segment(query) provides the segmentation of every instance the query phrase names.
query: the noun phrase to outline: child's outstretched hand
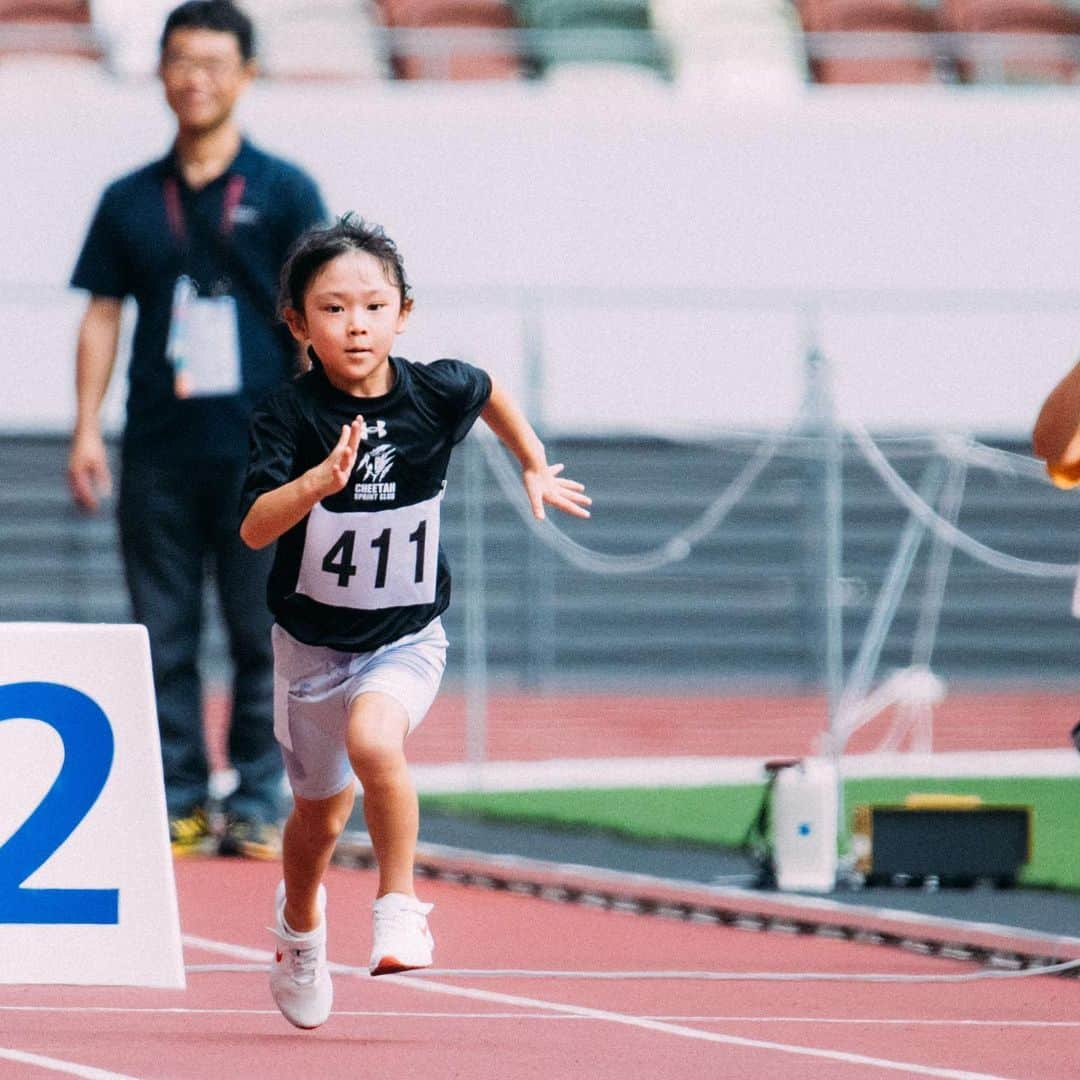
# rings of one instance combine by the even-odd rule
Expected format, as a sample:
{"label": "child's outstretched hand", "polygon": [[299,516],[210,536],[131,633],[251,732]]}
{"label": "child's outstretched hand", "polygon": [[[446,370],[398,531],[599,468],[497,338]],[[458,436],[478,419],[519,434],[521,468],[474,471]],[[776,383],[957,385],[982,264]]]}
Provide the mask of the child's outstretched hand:
{"label": "child's outstretched hand", "polygon": [[318,487],[323,496],[333,494],[343,489],[352,474],[364,430],[363,417],[358,415],[349,425],[343,425],[338,442],[324,461],[315,470]]}
{"label": "child's outstretched hand", "polygon": [[565,467],[562,463],[535,468],[523,469],[523,481],[534,516],[537,520],[545,520],[544,504],[546,503],[566,513],[583,518],[591,517],[587,508],[593,502],[585,493],[584,484],[559,476]]}

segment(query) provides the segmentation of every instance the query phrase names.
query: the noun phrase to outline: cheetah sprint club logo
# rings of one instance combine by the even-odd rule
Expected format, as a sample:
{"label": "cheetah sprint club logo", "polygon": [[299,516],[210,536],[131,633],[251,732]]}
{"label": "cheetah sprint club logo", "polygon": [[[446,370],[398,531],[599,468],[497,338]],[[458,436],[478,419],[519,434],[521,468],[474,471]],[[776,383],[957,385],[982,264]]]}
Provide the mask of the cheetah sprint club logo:
{"label": "cheetah sprint club logo", "polygon": [[386,480],[396,459],[397,448],[391,444],[383,444],[370,449],[359,461],[356,467],[358,481],[354,486],[354,501],[393,501],[396,497],[396,482]]}

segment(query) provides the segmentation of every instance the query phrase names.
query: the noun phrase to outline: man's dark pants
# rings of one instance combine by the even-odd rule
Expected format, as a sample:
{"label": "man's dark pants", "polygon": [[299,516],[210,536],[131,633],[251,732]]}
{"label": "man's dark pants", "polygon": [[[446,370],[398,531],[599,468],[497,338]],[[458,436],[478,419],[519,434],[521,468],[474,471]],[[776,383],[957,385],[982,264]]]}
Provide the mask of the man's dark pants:
{"label": "man's dark pants", "polygon": [[202,686],[198,666],[204,575],[209,558],[212,564],[227,632],[234,676],[229,752],[240,786],[227,800],[226,811],[246,820],[276,823],[280,815],[282,761],[272,730],[273,679],[270,631],[272,620],[266,605],[266,583],[274,548],[252,551],[238,538],[238,506],[245,465],[222,460],[160,464],[126,458],[122,467],[118,512],[126,577],[135,619],[148,628],[157,701],[168,812],[171,817],[184,817],[207,800],[208,767],[203,734]]}

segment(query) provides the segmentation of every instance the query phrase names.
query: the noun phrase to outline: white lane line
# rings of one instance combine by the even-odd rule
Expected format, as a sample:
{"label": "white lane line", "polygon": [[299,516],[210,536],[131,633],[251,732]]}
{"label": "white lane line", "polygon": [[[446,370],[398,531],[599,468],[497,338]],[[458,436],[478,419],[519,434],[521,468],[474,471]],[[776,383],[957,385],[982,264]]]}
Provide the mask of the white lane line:
{"label": "white lane line", "polygon": [[1080,1021],[1006,1020],[964,1018],[950,1019],[915,1018],[885,1018],[782,1016],[756,1017],[749,1016],[685,1015],[681,1016],[655,1016],[650,1019],[704,1023],[760,1023],[844,1025],[922,1026],[941,1027],[962,1026],[1001,1028],[1080,1028]]}
{"label": "white lane line", "polygon": [[382,976],[423,991],[530,1008],[550,1009],[557,1012],[596,1019],[700,1041],[764,1050],[879,1068],[884,1070],[905,1072],[913,1075],[939,1077],[948,1080],[1006,1080],[996,1075],[928,1066],[852,1053],[814,1048],[716,1033],[660,1021],[649,1020],[625,1014],[514,995],[503,994],[412,979],[405,976]]}
{"label": "white lane line", "polygon": [[[1009,1080],[998,1075],[935,1067],[839,1051],[821,1049],[723,1034],[620,1013],[528,997],[452,985],[412,978],[406,975],[383,975],[382,980],[423,992],[467,999],[589,1018],[693,1040],[783,1053],[908,1073],[912,1075],[938,1077],[944,1080]],[[267,950],[258,950],[203,938],[194,938],[184,935],[184,943],[193,947],[251,960],[259,958],[269,962],[272,954]],[[370,977],[365,969],[333,963],[329,967],[336,973]]]}
{"label": "white lane line", "polygon": [[265,966],[270,960],[272,955],[269,950],[252,948],[229,943],[225,943],[188,934],[182,934],[182,942],[184,946],[212,953],[231,956],[237,959],[246,960],[259,963]]}
{"label": "white lane line", "polygon": [[16,1063],[29,1065],[79,1078],[83,1080],[136,1080],[136,1078],[123,1074],[41,1055],[24,1052],[5,1047],[0,1047],[0,1059],[12,1061]]}
{"label": "white lane line", "polygon": [[[0,1013],[116,1014],[121,1015],[147,1014],[160,1015],[251,1016],[264,1016],[281,1017],[278,1008],[231,1008],[84,1006],[0,1006]],[[384,1010],[344,1010],[334,1009],[333,1017],[424,1019],[515,1019],[568,1020],[589,1019],[585,1017],[555,1015],[548,1013],[524,1014],[518,1011],[508,1013],[494,1012],[479,1012],[475,1013],[455,1012]]]}
{"label": "white lane line", "polygon": [[[638,1019],[680,1023],[851,1025],[1014,1028],[1051,1029],[1080,1028],[1080,1021],[1056,1021],[1013,1019],[929,1019],[917,1018],[706,1015],[672,1015],[624,1014]],[[278,1009],[234,1008],[199,1008],[193,1007],[0,1005],[0,1013],[127,1014],[233,1016],[280,1016]],[[339,1018],[524,1020],[565,1021],[594,1019],[586,1016],[538,1012],[459,1012],[384,1010],[335,1010],[333,1016]]]}

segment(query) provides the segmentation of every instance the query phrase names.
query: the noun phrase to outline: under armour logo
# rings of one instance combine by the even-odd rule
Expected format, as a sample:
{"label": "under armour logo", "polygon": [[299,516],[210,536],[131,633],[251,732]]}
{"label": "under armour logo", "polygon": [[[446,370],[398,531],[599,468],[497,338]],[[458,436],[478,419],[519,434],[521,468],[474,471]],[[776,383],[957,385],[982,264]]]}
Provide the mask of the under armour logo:
{"label": "under armour logo", "polygon": [[387,433],[386,423],[382,420],[378,420],[371,426],[365,421],[362,436],[365,440],[371,435],[377,438],[385,438]]}

